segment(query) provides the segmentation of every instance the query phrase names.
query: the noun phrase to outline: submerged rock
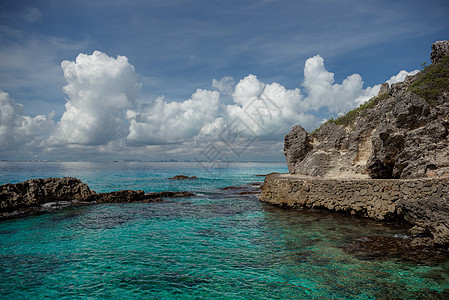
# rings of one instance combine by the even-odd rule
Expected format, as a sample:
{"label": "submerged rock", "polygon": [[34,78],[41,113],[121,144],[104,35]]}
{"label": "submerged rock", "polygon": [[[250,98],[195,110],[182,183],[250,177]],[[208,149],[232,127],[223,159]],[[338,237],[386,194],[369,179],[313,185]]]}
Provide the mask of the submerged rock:
{"label": "submerged rock", "polygon": [[424,245],[416,244],[416,240],[406,237],[366,236],[368,237],[359,237],[344,245],[343,250],[361,260],[377,260],[396,259],[400,261],[416,263],[438,264],[447,261],[449,258],[449,251],[441,248],[429,248],[428,245]]}

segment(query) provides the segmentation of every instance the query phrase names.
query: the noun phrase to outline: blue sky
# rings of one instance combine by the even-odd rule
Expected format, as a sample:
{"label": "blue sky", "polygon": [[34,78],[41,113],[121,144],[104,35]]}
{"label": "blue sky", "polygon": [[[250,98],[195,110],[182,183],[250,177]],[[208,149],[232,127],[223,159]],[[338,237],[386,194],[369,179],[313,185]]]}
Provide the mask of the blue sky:
{"label": "blue sky", "polygon": [[[159,1],[106,0],[94,1],[40,1],[0,0],[0,88],[3,92],[3,111],[13,111],[4,127],[0,150],[0,159],[118,159],[133,157],[137,159],[193,158],[217,138],[217,134],[236,118],[244,119],[250,104],[241,99],[255,97],[260,100],[268,94],[280,118],[262,130],[250,121],[246,124],[258,139],[251,146],[252,155],[227,153],[235,159],[282,159],[282,139],[292,125],[298,123],[310,130],[324,120],[356,106],[376,91],[365,90],[388,80],[402,70],[411,71],[418,69],[422,62],[429,62],[430,46],[434,41],[448,39],[449,25],[447,18],[449,2],[440,0],[412,1],[330,1],[326,0],[304,1],[273,0],[259,1],[191,1],[187,0]],[[111,82],[105,85],[106,91],[96,89],[94,98],[79,98],[83,95],[92,95],[91,87],[67,78],[69,71],[60,65],[65,60],[79,66],[84,62],[90,69],[78,78],[92,79],[93,70],[104,67],[109,59],[117,60],[118,56],[126,57],[128,65],[116,63],[117,70],[128,73],[130,77],[114,79],[122,82],[137,81],[127,86]],[[342,85],[347,78],[351,93],[317,94],[320,86]],[[254,90],[256,94],[235,94],[236,85],[250,90],[261,83],[268,89]],[[126,101],[116,106],[109,99],[129,90],[131,85],[134,93],[125,92]],[[282,105],[302,108],[291,115],[277,109]],[[277,83],[287,91],[300,90],[289,98],[273,85]],[[124,88],[106,97],[111,85]],[[106,114],[95,108],[103,104],[112,113]],[[75,63],[79,53],[88,55],[83,62]],[[166,120],[165,116],[177,120],[176,127]],[[310,78],[306,81],[305,66],[309,65]],[[188,115],[190,110],[200,110],[199,115]],[[323,85],[318,84],[322,77],[327,82]],[[214,79],[222,85],[211,86]],[[72,94],[68,93],[64,86],[70,86]],[[198,89],[209,92],[195,94]],[[92,56],[95,50],[103,55]],[[106,79],[108,70],[102,69]],[[361,78],[350,77],[357,73]],[[76,134],[85,136],[75,139]],[[257,79],[247,78],[251,74]]]}

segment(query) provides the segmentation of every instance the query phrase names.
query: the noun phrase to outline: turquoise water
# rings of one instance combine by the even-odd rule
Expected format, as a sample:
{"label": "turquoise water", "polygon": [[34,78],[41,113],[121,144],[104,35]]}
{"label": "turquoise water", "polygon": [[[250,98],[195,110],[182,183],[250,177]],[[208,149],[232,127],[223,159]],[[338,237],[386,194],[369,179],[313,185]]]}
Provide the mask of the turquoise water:
{"label": "turquoise water", "polygon": [[[447,299],[449,295],[449,260],[415,259],[381,253],[368,254],[346,251],[348,245],[368,237],[391,238],[405,235],[403,230],[377,222],[321,212],[283,210],[260,202],[254,194],[238,194],[241,190],[220,190],[229,186],[243,186],[244,192],[255,189],[251,184],[260,182],[264,179],[255,175],[287,171],[283,163],[234,163],[228,168],[210,172],[192,163],[0,163],[0,183],[21,181],[31,178],[58,176],[73,176],[81,179],[98,192],[126,189],[142,189],[147,192],[167,190],[185,190],[195,192],[197,197],[172,199],[156,203],[105,204],[77,207],[23,218],[0,221],[0,298],[15,299],[128,299],[132,298],[163,299]],[[198,176],[199,180],[174,181],[166,179],[179,174]]]}

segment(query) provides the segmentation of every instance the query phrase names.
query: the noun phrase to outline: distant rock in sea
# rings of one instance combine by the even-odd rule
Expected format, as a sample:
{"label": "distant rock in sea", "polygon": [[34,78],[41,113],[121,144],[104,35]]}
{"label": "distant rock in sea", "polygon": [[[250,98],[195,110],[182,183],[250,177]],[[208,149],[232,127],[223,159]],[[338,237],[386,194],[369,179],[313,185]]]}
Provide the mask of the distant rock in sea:
{"label": "distant rock in sea", "polygon": [[175,180],[193,179],[199,179],[195,176],[189,177],[190,176],[181,175],[177,175],[168,179]]}

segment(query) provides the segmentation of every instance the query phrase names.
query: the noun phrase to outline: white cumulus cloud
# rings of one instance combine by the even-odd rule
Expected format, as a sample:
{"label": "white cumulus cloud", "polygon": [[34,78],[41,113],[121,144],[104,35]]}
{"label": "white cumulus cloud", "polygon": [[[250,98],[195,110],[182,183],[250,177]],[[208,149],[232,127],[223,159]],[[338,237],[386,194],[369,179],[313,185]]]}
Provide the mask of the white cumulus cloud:
{"label": "white cumulus cloud", "polygon": [[51,130],[54,125],[51,113],[47,116],[43,115],[38,115],[34,117],[23,115],[23,106],[10,98],[9,94],[0,89],[0,150],[9,150],[18,149],[24,147],[34,147],[38,146],[47,133]]}
{"label": "white cumulus cloud", "polygon": [[61,65],[67,82],[64,91],[68,97],[64,114],[58,123],[56,131],[48,140],[49,145],[81,144],[79,145],[100,145],[119,138],[124,138],[128,132],[125,117],[126,110],[133,107],[135,101],[138,97],[142,86],[138,81],[138,74],[125,56],[110,57],[100,51],[96,51],[91,55],[79,54],[75,61],[63,61]]}
{"label": "white cumulus cloud", "polygon": [[403,82],[406,78],[408,76],[416,75],[419,71],[420,70],[415,70],[411,72],[408,72],[404,70],[401,70],[398,74],[393,76],[388,80],[385,82],[391,85],[392,84],[399,82]]}
{"label": "white cumulus cloud", "polygon": [[[379,93],[380,85],[365,88],[360,75],[354,74],[347,77],[340,83],[335,82],[334,75],[325,68],[324,59],[318,55],[307,59],[304,69],[304,79],[301,88],[289,89],[277,82],[263,83],[256,75],[250,74],[235,84],[234,79],[228,76],[218,80],[214,79],[211,86],[218,91],[199,89],[188,99],[181,101],[166,101],[163,96],[137,106],[141,89],[137,72],[124,56],[111,57],[97,50],[92,55],[79,54],[75,61],[63,61],[61,65],[67,83],[63,89],[67,96],[64,114],[55,125],[51,115],[24,116],[22,110],[22,105],[14,102],[7,93],[0,90],[0,150],[28,149],[32,152],[55,153],[63,148],[74,155],[93,157],[98,154],[112,158],[116,155],[143,155],[147,152],[172,155],[186,154],[187,150],[199,151],[212,142],[217,142],[225,148],[230,145],[237,147],[227,151],[243,154],[243,150],[259,155],[272,144],[280,147],[282,138],[294,125],[299,124],[308,130],[312,130],[319,125],[320,120],[336,116],[354,108]],[[402,71],[388,79],[389,84],[402,81],[409,75],[418,73]]]}
{"label": "white cumulus cloud", "polygon": [[358,74],[349,75],[341,84],[334,83],[334,74],[326,70],[324,64],[324,60],[321,56],[317,55],[306,61],[304,72],[304,86],[308,94],[306,101],[315,110],[325,107],[332,113],[341,113],[354,107],[355,101],[357,98],[364,94],[363,83],[361,76]]}
{"label": "white cumulus cloud", "polygon": [[182,142],[193,138],[202,132],[204,133],[211,130],[216,122],[219,109],[219,92],[198,89],[190,99],[180,102],[168,102],[164,101],[163,97],[159,97],[153,104],[143,104],[141,111],[127,110],[127,116],[130,123],[129,128],[129,133],[127,140],[134,143],[151,145],[156,144],[162,144]]}
{"label": "white cumulus cloud", "polygon": [[212,82],[212,87],[217,89],[222,95],[232,95],[234,89],[235,83],[232,77],[228,76],[225,76],[219,80],[213,79]]}
{"label": "white cumulus cloud", "polygon": [[226,106],[226,115],[228,123],[236,119],[241,123],[242,130],[249,134],[255,135],[262,138],[276,137],[283,136],[291,125],[300,122],[308,124],[314,119],[313,116],[304,114],[307,110],[307,104],[303,101],[303,97],[299,89],[289,90],[277,83],[266,84],[262,82],[254,75],[248,75],[237,84],[233,94],[234,104]]}

